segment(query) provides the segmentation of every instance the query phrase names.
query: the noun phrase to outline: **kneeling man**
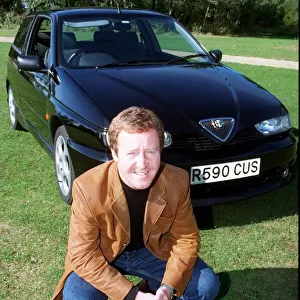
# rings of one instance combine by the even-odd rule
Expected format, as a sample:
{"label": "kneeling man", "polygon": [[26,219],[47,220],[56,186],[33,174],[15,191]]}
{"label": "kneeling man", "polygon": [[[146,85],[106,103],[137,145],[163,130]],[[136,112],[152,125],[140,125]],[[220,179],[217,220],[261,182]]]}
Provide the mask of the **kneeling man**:
{"label": "kneeling man", "polygon": [[[131,107],[119,113],[111,122],[108,133],[113,160],[102,164],[79,176],[74,182],[68,248],[65,264],[65,270],[52,299],[76,300],[109,299],[113,300],[132,299],[140,300],[198,299],[213,299],[217,296],[220,284],[217,276],[209,266],[198,257],[200,238],[191,203],[189,179],[188,173],[184,170],[161,162],[161,153],[164,143],[164,130],[162,122],[153,111],[138,107]],[[148,290],[141,289],[129,281],[123,274],[129,274],[145,279],[148,283]]]}

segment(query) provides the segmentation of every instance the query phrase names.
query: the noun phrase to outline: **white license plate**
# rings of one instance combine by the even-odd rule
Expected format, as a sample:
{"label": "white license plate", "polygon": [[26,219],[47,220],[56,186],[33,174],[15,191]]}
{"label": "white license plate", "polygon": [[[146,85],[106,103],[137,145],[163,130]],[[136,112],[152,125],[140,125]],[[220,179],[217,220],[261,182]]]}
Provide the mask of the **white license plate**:
{"label": "white license plate", "polygon": [[260,166],[261,158],[256,158],[247,160],[233,162],[217,164],[200,166],[196,166],[191,168],[190,184],[193,185],[210,183],[224,181],[242,178],[254,176],[259,175],[260,171]]}

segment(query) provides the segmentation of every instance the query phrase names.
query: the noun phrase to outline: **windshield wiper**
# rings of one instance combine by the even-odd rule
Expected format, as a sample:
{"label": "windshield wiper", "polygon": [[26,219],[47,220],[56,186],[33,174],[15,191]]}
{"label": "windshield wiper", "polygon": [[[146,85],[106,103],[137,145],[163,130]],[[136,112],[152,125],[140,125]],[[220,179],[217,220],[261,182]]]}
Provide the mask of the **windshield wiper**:
{"label": "windshield wiper", "polygon": [[179,62],[186,61],[189,59],[197,57],[206,57],[207,55],[203,53],[198,53],[196,54],[188,55],[180,57],[178,57],[167,62],[166,64],[171,64]]}
{"label": "windshield wiper", "polygon": [[124,61],[118,61],[110,63],[103,65],[99,66],[95,66],[95,68],[101,68],[110,67],[119,66],[128,65],[128,62]]}
{"label": "windshield wiper", "polygon": [[135,65],[151,63],[161,62],[165,62],[168,60],[164,59],[137,59],[135,60],[123,61],[125,60],[118,61],[103,65],[104,66],[96,66],[96,68],[100,68],[113,67],[118,66]]}

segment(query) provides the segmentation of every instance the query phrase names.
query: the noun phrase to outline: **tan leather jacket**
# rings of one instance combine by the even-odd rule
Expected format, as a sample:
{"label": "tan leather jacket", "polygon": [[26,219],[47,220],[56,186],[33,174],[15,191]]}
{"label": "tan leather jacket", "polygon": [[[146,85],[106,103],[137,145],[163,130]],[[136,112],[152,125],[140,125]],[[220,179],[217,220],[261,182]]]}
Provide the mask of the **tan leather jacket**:
{"label": "tan leather jacket", "polygon": [[[73,186],[73,200],[71,211],[70,231],[67,256],[65,262],[65,271],[55,291],[52,299],[62,299],[62,291],[66,277],[74,270],[78,275],[103,292],[112,300],[121,300],[126,296],[133,284],[109,264],[125,249],[130,240],[130,219],[126,199],[120,182],[116,162],[110,161],[88,171],[76,179]],[[168,260],[163,280],[177,290],[177,296],[182,295],[190,278],[195,261],[197,257],[200,244],[199,231],[194,217],[190,199],[189,178],[187,172],[174,166],[162,164],[156,180],[150,190],[145,212],[143,232],[145,246],[156,256],[161,259]]]}

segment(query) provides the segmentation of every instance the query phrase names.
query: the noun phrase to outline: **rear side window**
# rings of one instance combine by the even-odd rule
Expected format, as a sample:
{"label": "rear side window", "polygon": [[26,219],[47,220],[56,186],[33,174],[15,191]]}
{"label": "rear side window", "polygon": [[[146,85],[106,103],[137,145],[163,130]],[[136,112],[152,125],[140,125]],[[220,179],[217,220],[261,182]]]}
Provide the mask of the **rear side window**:
{"label": "rear side window", "polygon": [[28,17],[24,19],[16,36],[14,41],[14,45],[18,48],[22,50],[24,49],[24,45],[27,33],[28,33],[30,25],[33,19],[33,17]]}
{"label": "rear side window", "polygon": [[51,36],[51,23],[50,19],[42,17],[41,16],[35,24],[35,28],[33,32],[33,34],[31,38],[31,42],[28,48],[28,54],[41,56],[39,57],[44,58],[46,51],[50,48]]}

